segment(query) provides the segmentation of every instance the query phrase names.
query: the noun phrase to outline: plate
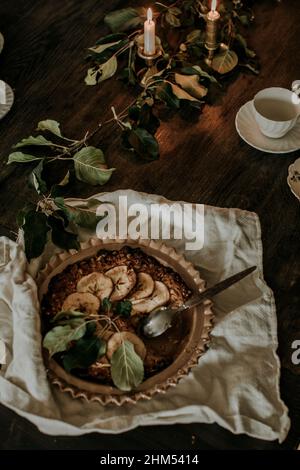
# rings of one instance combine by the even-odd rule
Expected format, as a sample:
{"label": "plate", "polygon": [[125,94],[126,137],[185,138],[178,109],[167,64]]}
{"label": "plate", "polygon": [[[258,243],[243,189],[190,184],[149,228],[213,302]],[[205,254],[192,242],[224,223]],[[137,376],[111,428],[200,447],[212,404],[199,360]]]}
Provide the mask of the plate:
{"label": "plate", "polygon": [[13,91],[9,85],[7,83],[3,82],[0,80],[4,85],[5,86],[6,102],[5,104],[1,104],[0,102],[0,119],[2,119],[10,110],[13,104],[14,100],[14,95]]}
{"label": "plate", "polygon": [[[44,357],[49,379],[55,385],[63,392],[68,393],[74,398],[82,398],[88,401],[96,401],[103,405],[114,404],[119,406],[128,403],[133,404],[142,399],[149,399],[158,393],[165,393],[168,388],[177,384],[180,379],[187,375],[191,368],[197,365],[199,359],[206,351],[210,341],[210,333],[213,327],[213,320],[212,303],[208,301],[202,305],[184,312],[184,322],[185,336],[178,347],[178,355],[170,366],[142,382],[136,390],[129,392],[123,392],[114,387],[80,379],[66,372],[55,360]],[[45,268],[40,274],[37,281],[40,301],[47,292],[51,279],[70,265],[96,255],[101,249],[110,250],[118,250],[125,246],[129,246],[133,248],[139,248],[145,253],[156,258],[160,263],[171,268],[178,273],[193,292],[201,292],[205,287],[205,283],[191,263],[186,261],[184,257],[171,248],[160,242],[155,242],[151,240],[134,240],[128,239],[124,240],[116,239],[114,240],[93,238],[82,244],[80,251],[63,252],[53,257]],[[153,340],[166,341],[164,335]]]}
{"label": "plate", "polygon": [[292,130],[288,132],[285,136],[279,139],[275,139],[269,138],[263,135],[260,130],[254,116],[252,100],[241,107],[236,116],[235,124],[237,132],[244,141],[256,149],[267,153],[280,154],[288,153],[296,151],[300,148],[300,118]]}
{"label": "plate", "polygon": [[2,52],[4,45],[4,38],[2,34],[1,33],[0,31],[0,53]]}
{"label": "plate", "polygon": [[293,164],[289,166],[288,171],[288,176],[287,181],[290,188],[292,192],[296,197],[299,201],[300,199],[300,158],[298,158]]}

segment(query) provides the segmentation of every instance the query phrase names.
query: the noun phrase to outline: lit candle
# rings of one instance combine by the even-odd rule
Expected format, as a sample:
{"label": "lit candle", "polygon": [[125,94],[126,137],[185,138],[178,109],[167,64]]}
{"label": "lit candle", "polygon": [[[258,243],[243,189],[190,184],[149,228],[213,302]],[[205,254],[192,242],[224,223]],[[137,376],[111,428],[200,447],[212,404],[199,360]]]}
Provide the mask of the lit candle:
{"label": "lit candle", "polygon": [[212,0],[211,6],[211,10],[208,14],[208,18],[209,20],[213,20],[215,21],[220,19],[220,15],[218,11],[217,10],[217,0]]}
{"label": "lit candle", "polygon": [[153,17],[151,8],[148,8],[147,13],[147,19],[144,24],[144,54],[150,56],[155,54],[156,52],[155,37],[155,22],[153,21]]}
{"label": "lit candle", "polygon": [[206,36],[205,45],[208,50],[213,54],[213,50],[214,52],[218,47],[217,35],[218,31],[218,23],[220,19],[220,15],[216,8],[217,8],[217,0],[212,0],[211,7],[211,11],[207,14],[206,19],[207,23],[206,32]]}

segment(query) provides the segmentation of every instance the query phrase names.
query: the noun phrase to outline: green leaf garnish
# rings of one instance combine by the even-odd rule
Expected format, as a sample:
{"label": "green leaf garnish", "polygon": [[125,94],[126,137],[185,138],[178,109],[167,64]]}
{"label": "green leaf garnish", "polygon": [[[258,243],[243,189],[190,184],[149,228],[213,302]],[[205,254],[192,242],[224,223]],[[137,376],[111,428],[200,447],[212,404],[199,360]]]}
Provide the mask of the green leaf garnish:
{"label": "green leaf garnish", "polygon": [[109,313],[111,311],[112,307],[112,302],[108,299],[110,298],[105,298],[102,300],[101,309],[104,311],[102,312]]}
{"label": "green leaf garnish", "polygon": [[144,375],[144,367],[143,362],[139,355],[136,354],[134,347],[132,343],[126,340],[121,345],[113,354],[111,361],[111,371],[112,379],[116,387],[123,391],[129,391],[136,388],[143,381]]}
{"label": "green leaf garnish", "polygon": [[86,337],[79,339],[73,347],[64,355],[63,360],[63,365],[66,371],[69,372],[74,369],[83,369],[87,368],[92,364],[100,357],[104,355],[106,351],[106,342],[99,338],[95,336]]}
{"label": "green leaf garnish", "polygon": [[83,318],[86,316],[85,313],[83,313],[79,311],[73,311],[69,310],[71,311],[61,311],[56,314],[50,321],[52,322],[50,323],[57,323],[61,321],[62,320],[66,320],[76,318]]}
{"label": "green leaf garnish", "polygon": [[131,314],[132,306],[132,305],[131,301],[127,300],[125,300],[117,303],[115,307],[115,313],[118,315],[120,315],[126,318],[129,318]]}
{"label": "green leaf garnish", "polygon": [[58,326],[55,327],[46,334],[43,341],[43,345],[49,352],[50,357],[59,352],[66,351],[69,346],[71,341],[77,340],[81,338],[86,332],[85,325],[84,323],[78,327],[74,328],[70,325]]}

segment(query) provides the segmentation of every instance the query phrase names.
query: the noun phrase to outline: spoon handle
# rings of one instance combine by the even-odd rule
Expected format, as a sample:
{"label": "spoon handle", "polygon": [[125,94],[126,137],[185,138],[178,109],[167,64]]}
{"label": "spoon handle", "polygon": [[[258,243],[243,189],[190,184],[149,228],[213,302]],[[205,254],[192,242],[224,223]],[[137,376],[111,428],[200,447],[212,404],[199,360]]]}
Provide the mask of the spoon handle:
{"label": "spoon handle", "polygon": [[258,267],[254,266],[246,269],[226,279],[207,289],[201,293],[194,296],[181,306],[177,311],[182,311],[191,308],[200,304],[205,300],[213,297],[241,280],[245,277],[252,273]]}

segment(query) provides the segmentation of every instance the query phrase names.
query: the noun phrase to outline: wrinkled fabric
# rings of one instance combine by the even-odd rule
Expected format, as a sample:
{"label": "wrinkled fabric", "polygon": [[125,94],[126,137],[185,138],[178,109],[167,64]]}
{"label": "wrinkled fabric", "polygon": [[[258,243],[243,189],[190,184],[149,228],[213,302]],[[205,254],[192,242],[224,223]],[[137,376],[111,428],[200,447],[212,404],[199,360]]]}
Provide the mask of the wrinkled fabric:
{"label": "wrinkled fabric", "polygon": [[[134,405],[112,406],[105,407],[97,403],[87,403],[60,392],[48,382],[42,358],[39,310],[35,277],[39,269],[44,266],[55,249],[49,244],[44,256],[27,265],[22,245],[3,237],[0,240],[0,340],[5,354],[5,363],[0,371],[0,402],[36,425],[40,431],[52,435],[79,435],[93,432],[120,433],[142,425],[151,425],[198,422],[205,423],[216,423],[236,434],[244,433],[257,438],[284,441],[290,426],[287,409],[280,397],[279,388],[280,364],[277,355],[277,327],[275,305],[272,292],[263,280],[262,265],[262,246],[259,220],[256,214],[236,209],[223,209],[205,206],[204,225],[204,247],[197,251],[185,251],[185,240],[172,240],[167,242],[193,262],[209,285],[250,266],[258,265],[257,272],[217,296],[214,302],[214,311],[216,318],[210,349],[200,359],[198,364],[176,387],[169,389],[165,395],[157,395],[149,401],[141,401]],[[160,196],[123,190],[94,196],[103,201],[116,203],[119,195],[128,195],[128,203],[170,203]],[[80,237],[84,241],[93,234],[82,230]],[[76,205],[83,201],[72,199],[69,203]]]}

